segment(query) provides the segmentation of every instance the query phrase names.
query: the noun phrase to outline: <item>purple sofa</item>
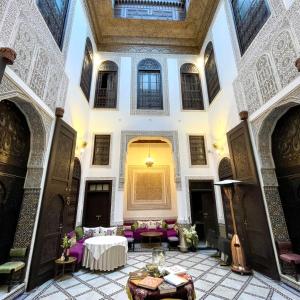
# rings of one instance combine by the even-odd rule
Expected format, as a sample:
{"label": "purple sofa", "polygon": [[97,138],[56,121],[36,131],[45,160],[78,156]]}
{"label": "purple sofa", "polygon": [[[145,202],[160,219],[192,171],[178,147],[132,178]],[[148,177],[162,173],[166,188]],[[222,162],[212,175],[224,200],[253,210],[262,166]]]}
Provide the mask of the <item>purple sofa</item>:
{"label": "purple sofa", "polygon": [[77,229],[76,230],[76,231],[69,232],[67,235],[68,235],[68,238],[72,238],[75,234],[76,236],[76,244],[70,248],[69,255],[77,258],[77,263],[78,265],[81,264],[83,258],[84,250],[84,241],[89,237],[85,237],[83,236],[83,232],[82,230],[82,234],[78,234]]}
{"label": "purple sofa", "polygon": [[[164,228],[158,227],[155,229],[142,228],[138,228],[134,230],[132,229],[133,228],[129,229],[130,226],[131,228],[134,223],[134,221],[128,221],[124,222],[124,231],[123,233],[126,238],[134,238],[134,242],[138,242],[142,240],[141,233],[146,232],[161,232],[163,233],[162,240],[167,242],[169,237],[178,237],[178,235],[177,231],[173,228]],[[173,227],[176,222],[176,220],[164,220],[168,227]]]}

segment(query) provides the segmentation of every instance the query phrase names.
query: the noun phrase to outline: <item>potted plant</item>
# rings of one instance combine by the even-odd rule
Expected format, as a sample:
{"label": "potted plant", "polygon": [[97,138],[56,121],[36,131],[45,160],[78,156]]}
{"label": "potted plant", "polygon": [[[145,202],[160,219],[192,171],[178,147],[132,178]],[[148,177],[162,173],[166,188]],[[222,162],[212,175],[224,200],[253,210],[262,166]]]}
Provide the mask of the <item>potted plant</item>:
{"label": "potted plant", "polygon": [[63,248],[63,252],[62,257],[64,257],[64,260],[68,261],[69,257],[69,250],[71,246],[71,238],[70,240],[66,234],[65,235],[62,239],[62,242],[61,247]]}
{"label": "potted plant", "polygon": [[184,228],[183,230],[183,234],[186,242],[188,246],[191,251],[196,251],[199,241],[199,239],[197,233],[195,229],[195,225],[194,225],[189,228]]}

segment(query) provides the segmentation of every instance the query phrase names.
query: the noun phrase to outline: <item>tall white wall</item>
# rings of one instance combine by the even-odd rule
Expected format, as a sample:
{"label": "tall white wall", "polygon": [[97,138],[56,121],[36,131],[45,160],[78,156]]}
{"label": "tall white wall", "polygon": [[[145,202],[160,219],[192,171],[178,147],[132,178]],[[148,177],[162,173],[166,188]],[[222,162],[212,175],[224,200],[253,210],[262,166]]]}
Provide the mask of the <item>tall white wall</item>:
{"label": "tall white wall", "polygon": [[[178,135],[180,172],[181,176],[181,188],[176,190],[176,204],[178,220],[184,222],[190,222],[190,213],[188,179],[203,179],[218,180],[218,164],[223,156],[228,156],[226,133],[239,122],[238,114],[232,85],[237,73],[225,8],[224,1],[221,1],[209,30],[202,50],[199,55],[180,55],[154,54],[110,53],[99,52],[94,54],[94,73],[89,104],[79,87],[85,40],[88,35],[93,41],[88,22],[83,9],[81,1],[77,1],[67,60],[66,69],[70,82],[66,106],[65,120],[77,130],[79,148],[83,141],[88,142],[83,154],[79,154],[82,164],[82,180],[77,220],[77,224],[81,224],[83,209],[85,184],[86,180],[112,179],[114,183],[113,188],[113,209],[112,224],[122,224],[124,217],[124,201],[126,201],[124,191],[118,189],[119,173],[121,154],[121,131],[177,131]],[[168,115],[137,115],[131,113],[131,104],[136,88],[134,84],[133,71],[139,60],[149,57],[162,61],[163,71],[166,75],[162,87],[167,90],[166,96],[170,107]],[[100,64],[106,60],[111,60],[118,64],[118,102],[117,109],[97,109],[93,108],[97,70]],[[205,106],[205,111],[182,111],[181,104],[180,66],[185,63],[195,63],[199,68],[203,91]],[[204,53],[206,45],[209,41],[213,42],[221,89],[211,105],[209,105],[206,87],[204,67]],[[111,134],[111,142],[110,165],[105,167],[92,165],[93,146],[95,134]],[[199,167],[191,166],[188,139],[188,135],[204,135],[206,144],[207,165]],[[223,207],[219,188],[216,188],[216,198],[219,223],[224,223]],[[215,142],[222,150],[218,155],[213,146]],[[146,216],[147,212],[136,212],[142,214]]]}

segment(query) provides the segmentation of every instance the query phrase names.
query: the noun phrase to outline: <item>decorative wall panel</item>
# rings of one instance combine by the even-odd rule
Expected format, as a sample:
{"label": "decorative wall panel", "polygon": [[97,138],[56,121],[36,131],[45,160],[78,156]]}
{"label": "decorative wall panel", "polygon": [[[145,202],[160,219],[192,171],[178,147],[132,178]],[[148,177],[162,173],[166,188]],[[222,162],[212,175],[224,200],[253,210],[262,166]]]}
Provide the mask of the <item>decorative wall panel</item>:
{"label": "decorative wall panel", "polygon": [[256,72],[257,78],[264,103],[274,96],[278,91],[277,85],[276,83],[272,68],[269,57],[266,55],[262,55],[258,60],[256,64]]}
{"label": "decorative wall panel", "polygon": [[61,51],[55,41],[37,6],[36,1],[17,1],[10,0],[6,1],[1,1],[0,14],[0,44],[14,49],[17,54],[17,58],[13,66],[9,67],[36,93],[37,96],[49,106],[52,111],[59,105],[64,106],[68,82],[64,69],[66,49],[69,39],[68,33],[69,33],[72,16],[76,1],[72,1],[69,11],[70,17],[66,25],[66,37],[63,49]]}
{"label": "decorative wall panel", "polygon": [[272,50],[272,54],[282,87],[284,87],[294,79],[295,79],[298,74],[297,70],[294,66],[295,62],[297,58],[297,52],[296,54],[294,43],[289,32],[288,31],[284,31],[278,35],[273,44]]}
{"label": "decorative wall panel", "polygon": [[171,209],[170,181],[170,171],[168,166],[159,166],[148,168],[141,166],[128,166],[128,183],[127,202],[127,206],[128,210],[146,210],[167,209]]}

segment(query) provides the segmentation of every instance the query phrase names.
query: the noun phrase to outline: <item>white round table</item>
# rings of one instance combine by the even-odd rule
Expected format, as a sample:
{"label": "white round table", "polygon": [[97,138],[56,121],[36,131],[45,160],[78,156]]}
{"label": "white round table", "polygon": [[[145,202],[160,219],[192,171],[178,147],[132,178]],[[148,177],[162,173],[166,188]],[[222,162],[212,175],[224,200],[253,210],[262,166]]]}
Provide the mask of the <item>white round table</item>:
{"label": "white round table", "polygon": [[90,270],[94,270],[111,271],[121,266],[125,265],[127,261],[128,243],[126,238],[121,236],[97,236],[85,240],[84,245],[85,245],[83,261],[82,265]]}

